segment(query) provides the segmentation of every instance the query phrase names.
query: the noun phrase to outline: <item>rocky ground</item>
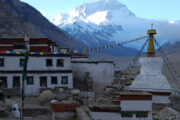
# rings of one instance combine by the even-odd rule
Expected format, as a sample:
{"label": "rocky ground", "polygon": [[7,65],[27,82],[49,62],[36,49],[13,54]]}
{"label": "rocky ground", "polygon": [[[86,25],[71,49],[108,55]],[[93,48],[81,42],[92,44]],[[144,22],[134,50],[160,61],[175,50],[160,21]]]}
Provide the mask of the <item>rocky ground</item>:
{"label": "rocky ground", "polygon": [[[153,119],[156,120],[180,120],[180,101],[178,96],[171,96],[170,98],[171,104],[153,104],[152,109],[153,107]],[[38,101],[37,97],[27,97],[25,100],[25,109],[28,109],[28,112],[26,111],[27,112],[25,118],[24,116],[24,120],[51,120],[51,114],[50,107],[49,105],[43,106],[41,106],[38,102]],[[16,97],[14,98],[6,99],[6,106],[9,106],[9,108],[14,104],[18,104],[19,107],[21,107],[21,99],[20,97]],[[0,120],[12,120],[14,119],[2,118],[0,116]],[[0,106],[4,106],[2,105],[0,104]],[[56,120],[60,120],[62,119],[58,119]],[[44,112],[42,111],[45,110]],[[40,111],[42,112],[37,112]],[[2,111],[1,112],[2,114]]]}
{"label": "rocky ground", "polygon": [[154,119],[155,120],[180,120],[180,112],[177,111],[172,108],[168,107],[166,107],[160,111],[153,117]]}
{"label": "rocky ground", "polygon": [[[25,119],[23,120],[50,120],[51,116],[50,107],[50,105],[42,106],[38,103],[38,98],[36,97],[27,97],[25,100],[24,113]],[[14,97],[12,98],[7,98],[6,101],[5,105],[0,104],[1,107],[2,105],[2,109],[3,109],[7,108],[6,110],[7,111],[5,111],[7,115],[6,115],[4,119],[2,118],[1,117],[3,116],[0,116],[0,120],[13,120],[12,118],[8,118],[11,116],[11,112],[10,111],[11,107],[13,104],[17,104],[20,110],[21,106],[21,97]],[[8,108],[6,107],[10,107]]]}
{"label": "rocky ground", "polygon": [[[35,118],[29,117],[24,117],[24,120],[51,120],[51,117],[46,116],[44,117],[39,117]],[[16,119],[8,118],[10,119],[6,118],[0,118],[0,120],[18,120]]]}
{"label": "rocky ground", "polygon": [[[25,106],[24,107],[29,109],[32,108],[47,108],[47,110],[49,106],[41,106],[38,101],[38,98],[36,97],[26,97],[25,100]],[[18,104],[19,107],[21,107],[21,97],[14,97],[12,98],[7,98],[6,100],[6,104],[10,106],[12,106],[14,104]]]}
{"label": "rocky ground", "polygon": [[[38,101],[38,97],[28,97],[25,99],[24,114],[24,120],[51,120],[51,111],[50,104],[48,105],[43,105],[45,106],[40,105]],[[4,105],[0,103],[0,120],[16,120],[18,119],[14,119],[10,118],[11,114],[10,110],[12,105],[14,104],[18,104],[18,107],[21,108],[21,97],[14,97],[6,99],[6,104]],[[74,118],[70,118],[66,119],[66,117],[65,117],[62,119],[62,115],[63,117],[64,113],[62,114],[57,114],[55,118],[56,118],[56,120],[74,120]],[[4,114],[4,110],[6,114],[6,115],[1,116],[2,110]]]}
{"label": "rocky ground", "polygon": [[180,120],[180,96],[170,96],[170,98],[169,98],[171,103],[169,104],[153,104],[152,109],[153,107],[153,120]]}

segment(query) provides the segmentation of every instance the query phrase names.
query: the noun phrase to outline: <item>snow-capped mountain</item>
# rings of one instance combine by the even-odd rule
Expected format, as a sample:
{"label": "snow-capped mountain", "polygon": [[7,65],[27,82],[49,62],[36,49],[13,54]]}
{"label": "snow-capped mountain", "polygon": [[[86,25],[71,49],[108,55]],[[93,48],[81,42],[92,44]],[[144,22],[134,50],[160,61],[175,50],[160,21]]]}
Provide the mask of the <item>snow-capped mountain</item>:
{"label": "snow-capped mountain", "polygon": [[109,23],[116,22],[114,23],[119,23],[122,21],[119,19],[126,19],[135,17],[134,13],[133,13],[124,5],[118,2],[120,1],[117,0],[101,0],[101,1],[93,3],[89,3],[79,6],[68,13],[64,14],[58,15],[51,21],[57,25],[58,25],[62,26],[66,24],[70,24],[75,22],[78,21],[82,21],[86,23],[90,23],[90,22],[98,25],[100,24],[107,23],[111,22]]}
{"label": "snow-capped mountain", "polygon": [[93,3],[84,4],[80,6],[79,6],[68,13],[64,14],[57,15],[57,16],[53,18],[52,22],[56,25],[68,32],[71,35],[77,40],[85,44],[89,47],[100,46],[98,45],[108,44],[114,42],[118,42],[120,41],[116,38],[121,36],[124,37],[124,33],[125,29],[123,25],[127,23],[129,24],[130,19],[131,20],[135,20],[136,16],[124,5],[118,2],[120,1],[117,0],[101,0],[101,1]]}
{"label": "snow-capped mountain", "polygon": [[[53,23],[70,34],[76,40],[84,44],[88,47],[103,46],[101,45],[116,43],[129,40],[132,39],[146,35],[146,31],[151,27],[151,23],[155,23],[154,27],[158,29],[157,30],[159,33],[159,39],[168,40],[166,34],[170,34],[169,31],[163,29],[165,28],[160,26],[172,27],[174,25],[168,21],[163,21],[165,22],[160,21],[150,20],[137,17],[134,13],[129,10],[126,6],[122,4],[117,0],[100,0],[100,1],[92,3],[87,3],[79,6],[75,8],[71,11],[67,13],[56,15],[52,20]],[[139,48],[142,44],[136,44]],[[170,36],[174,36],[173,32]],[[180,39],[180,36],[176,37]]]}

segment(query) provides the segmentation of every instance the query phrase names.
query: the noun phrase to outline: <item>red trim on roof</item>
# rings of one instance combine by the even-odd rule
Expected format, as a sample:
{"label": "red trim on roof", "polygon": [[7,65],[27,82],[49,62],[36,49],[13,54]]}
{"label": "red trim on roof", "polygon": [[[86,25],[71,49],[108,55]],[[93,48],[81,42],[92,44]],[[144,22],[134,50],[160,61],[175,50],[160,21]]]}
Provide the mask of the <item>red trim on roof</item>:
{"label": "red trim on roof", "polygon": [[50,47],[44,46],[31,46],[30,48],[30,52],[51,52],[51,51]]}
{"label": "red trim on roof", "polygon": [[167,95],[171,95],[171,92],[148,92],[151,93],[154,95],[162,95],[166,96]]}
{"label": "red trim on roof", "polygon": [[0,51],[12,51],[13,49],[13,47],[11,46],[0,46]]}
{"label": "red trim on roof", "polygon": [[115,95],[114,97],[119,100],[152,100],[152,95]]}
{"label": "red trim on roof", "polygon": [[[0,44],[25,44],[24,39],[25,38],[0,38]],[[46,44],[51,45],[51,44],[55,45],[55,42],[52,41],[47,38],[30,38],[30,44]]]}
{"label": "red trim on roof", "polygon": [[[163,96],[171,95],[171,92],[159,92],[151,91],[147,91],[145,92],[150,93],[154,95],[165,95]],[[136,90],[131,90],[134,91]]]}
{"label": "red trim on roof", "polygon": [[77,107],[80,107],[80,104],[72,104],[58,103],[54,103],[56,104],[51,104],[51,107],[52,111],[57,112],[75,112]]}
{"label": "red trim on roof", "polygon": [[30,40],[30,44],[49,44],[47,45],[53,44],[53,42],[47,38],[31,38]]}

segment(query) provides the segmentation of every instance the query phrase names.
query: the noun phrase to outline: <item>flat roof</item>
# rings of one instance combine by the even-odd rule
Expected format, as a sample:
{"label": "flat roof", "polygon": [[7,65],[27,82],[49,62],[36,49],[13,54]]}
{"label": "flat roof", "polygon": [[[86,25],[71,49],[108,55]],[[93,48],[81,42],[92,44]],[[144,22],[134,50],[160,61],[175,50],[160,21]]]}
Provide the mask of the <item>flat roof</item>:
{"label": "flat roof", "polygon": [[71,56],[71,58],[89,58],[86,56]]}
{"label": "flat roof", "polygon": [[[35,74],[42,73],[72,73],[72,70],[28,70],[27,73],[33,73],[31,74],[37,73]],[[3,70],[5,71],[0,71],[0,74],[4,74],[13,73],[23,73],[23,70]]]}
{"label": "flat roof", "polygon": [[[42,54],[44,55],[36,54],[29,54],[29,56],[40,57],[69,57],[72,55],[70,54]],[[0,53],[0,56],[10,56],[15,57],[20,56],[24,56],[24,54],[18,54],[4,53]]]}
{"label": "flat roof", "polygon": [[93,64],[102,63],[115,63],[112,61],[71,61],[71,63],[95,63]]}
{"label": "flat roof", "polygon": [[115,94],[124,95],[153,95],[151,93],[145,92],[134,92],[130,91],[126,91],[124,92],[114,92]]}

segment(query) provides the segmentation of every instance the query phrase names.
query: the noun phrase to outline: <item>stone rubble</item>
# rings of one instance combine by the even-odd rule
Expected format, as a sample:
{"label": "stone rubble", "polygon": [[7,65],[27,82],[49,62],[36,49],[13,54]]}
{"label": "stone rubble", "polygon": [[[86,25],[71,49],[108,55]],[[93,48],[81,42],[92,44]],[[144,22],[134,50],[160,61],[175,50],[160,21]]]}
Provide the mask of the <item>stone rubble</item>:
{"label": "stone rubble", "polygon": [[180,113],[177,111],[169,107],[165,107],[164,109],[160,111],[154,116],[154,120],[180,120]]}
{"label": "stone rubble", "polygon": [[0,118],[5,118],[9,116],[10,116],[10,107],[2,105],[0,105]]}

